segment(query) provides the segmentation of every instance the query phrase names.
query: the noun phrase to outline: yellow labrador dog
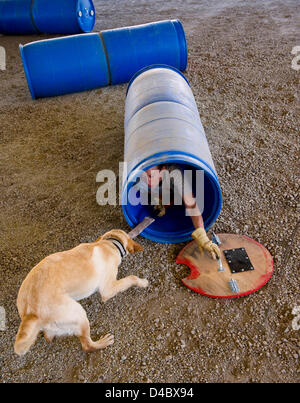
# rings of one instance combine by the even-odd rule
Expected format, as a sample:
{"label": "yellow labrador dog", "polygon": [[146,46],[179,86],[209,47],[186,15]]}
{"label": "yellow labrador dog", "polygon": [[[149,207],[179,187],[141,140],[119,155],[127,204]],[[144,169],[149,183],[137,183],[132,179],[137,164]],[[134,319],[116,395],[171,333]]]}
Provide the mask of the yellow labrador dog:
{"label": "yellow labrador dog", "polygon": [[17,303],[18,310],[22,321],[19,328],[14,346],[15,352],[19,355],[25,354],[35,341],[39,332],[43,331],[45,339],[50,343],[55,336],[70,335],[75,335],[79,337],[83,350],[89,352],[104,348],[112,344],[114,340],[112,335],[108,334],[95,342],[91,340],[89,322],[85,311],[77,301],[87,297],[98,290],[104,302],[132,286],[147,287],[148,281],[133,275],[117,280],[118,267],[126,254],[142,251],[143,247],[134,241],[123,230],[111,230],[98,239],[93,243],[84,243],[70,250],[49,255],[33,268],[27,276],[22,284],[18,294]]}

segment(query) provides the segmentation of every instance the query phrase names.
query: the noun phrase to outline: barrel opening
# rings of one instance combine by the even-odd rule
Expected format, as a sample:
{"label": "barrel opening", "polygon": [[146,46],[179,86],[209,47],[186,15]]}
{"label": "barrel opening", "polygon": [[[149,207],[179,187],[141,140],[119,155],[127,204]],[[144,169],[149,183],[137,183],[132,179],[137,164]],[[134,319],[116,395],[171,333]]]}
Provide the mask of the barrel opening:
{"label": "barrel opening", "polygon": [[[191,234],[194,229],[191,217],[187,216],[184,204],[180,205],[172,205],[167,208],[165,216],[157,218],[155,222],[149,227],[143,231],[142,235],[151,240],[164,243],[174,243],[183,242],[191,239]],[[204,210],[202,214],[206,230],[213,224],[219,214],[221,206],[221,192],[218,184],[215,178],[206,171],[204,171]],[[136,205],[129,204],[131,200],[127,199],[127,204],[123,204],[123,211],[128,223],[133,228],[147,216],[153,216],[154,211],[153,206],[140,204]],[[130,178],[124,188],[123,199],[128,196],[130,189],[136,184],[137,176]],[[199,167],[181,162],[175,163],[183,169],[196,171]],[[196,184],[194,179],[193,186],[193,191],[195,195]],[[146,170],[152,167],[152,164],[144,168]],[[196,178],[195,172],[192,177]],[[137,193],[137,197],[141,196]],[[174,161],[169,161],[173,163]]]}

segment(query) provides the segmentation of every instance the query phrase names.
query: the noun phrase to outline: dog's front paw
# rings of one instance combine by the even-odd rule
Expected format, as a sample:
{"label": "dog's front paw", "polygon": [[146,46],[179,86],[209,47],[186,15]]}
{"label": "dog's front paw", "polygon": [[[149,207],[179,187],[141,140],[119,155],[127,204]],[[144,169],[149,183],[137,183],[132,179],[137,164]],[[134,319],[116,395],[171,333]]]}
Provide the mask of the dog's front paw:
{"label": "dog's front paw", "polygon": [[144,288],[148,287],[149,283],[150,282],[146,279],[138,279],[138,286]]}

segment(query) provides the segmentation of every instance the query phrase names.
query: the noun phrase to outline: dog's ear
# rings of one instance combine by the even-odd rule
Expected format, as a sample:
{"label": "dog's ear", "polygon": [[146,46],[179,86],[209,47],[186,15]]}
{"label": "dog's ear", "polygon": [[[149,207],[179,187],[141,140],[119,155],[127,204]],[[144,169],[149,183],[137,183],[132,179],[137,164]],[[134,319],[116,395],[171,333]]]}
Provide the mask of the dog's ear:
{"label": "dog's ear", "polygon": [[128,240],[127,249],[129,253],[133,253],[137,252],[142,251],[144,250],[143,246],[136,242],[131,239]]}

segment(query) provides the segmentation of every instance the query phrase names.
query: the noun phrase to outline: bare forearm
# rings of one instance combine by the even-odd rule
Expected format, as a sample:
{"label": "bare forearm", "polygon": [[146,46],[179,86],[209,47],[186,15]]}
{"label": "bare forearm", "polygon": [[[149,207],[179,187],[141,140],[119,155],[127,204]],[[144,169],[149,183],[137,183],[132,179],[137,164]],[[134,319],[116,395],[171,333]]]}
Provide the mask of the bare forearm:
{"label": "bare forearm", "polygon": [[188,194],[183,196],[183,200],[186,208],[186,214],[191,217],[193,224],[196,229],[204,226],[202,215],[198,207],[195,199],[193,195],[192,194]]}

